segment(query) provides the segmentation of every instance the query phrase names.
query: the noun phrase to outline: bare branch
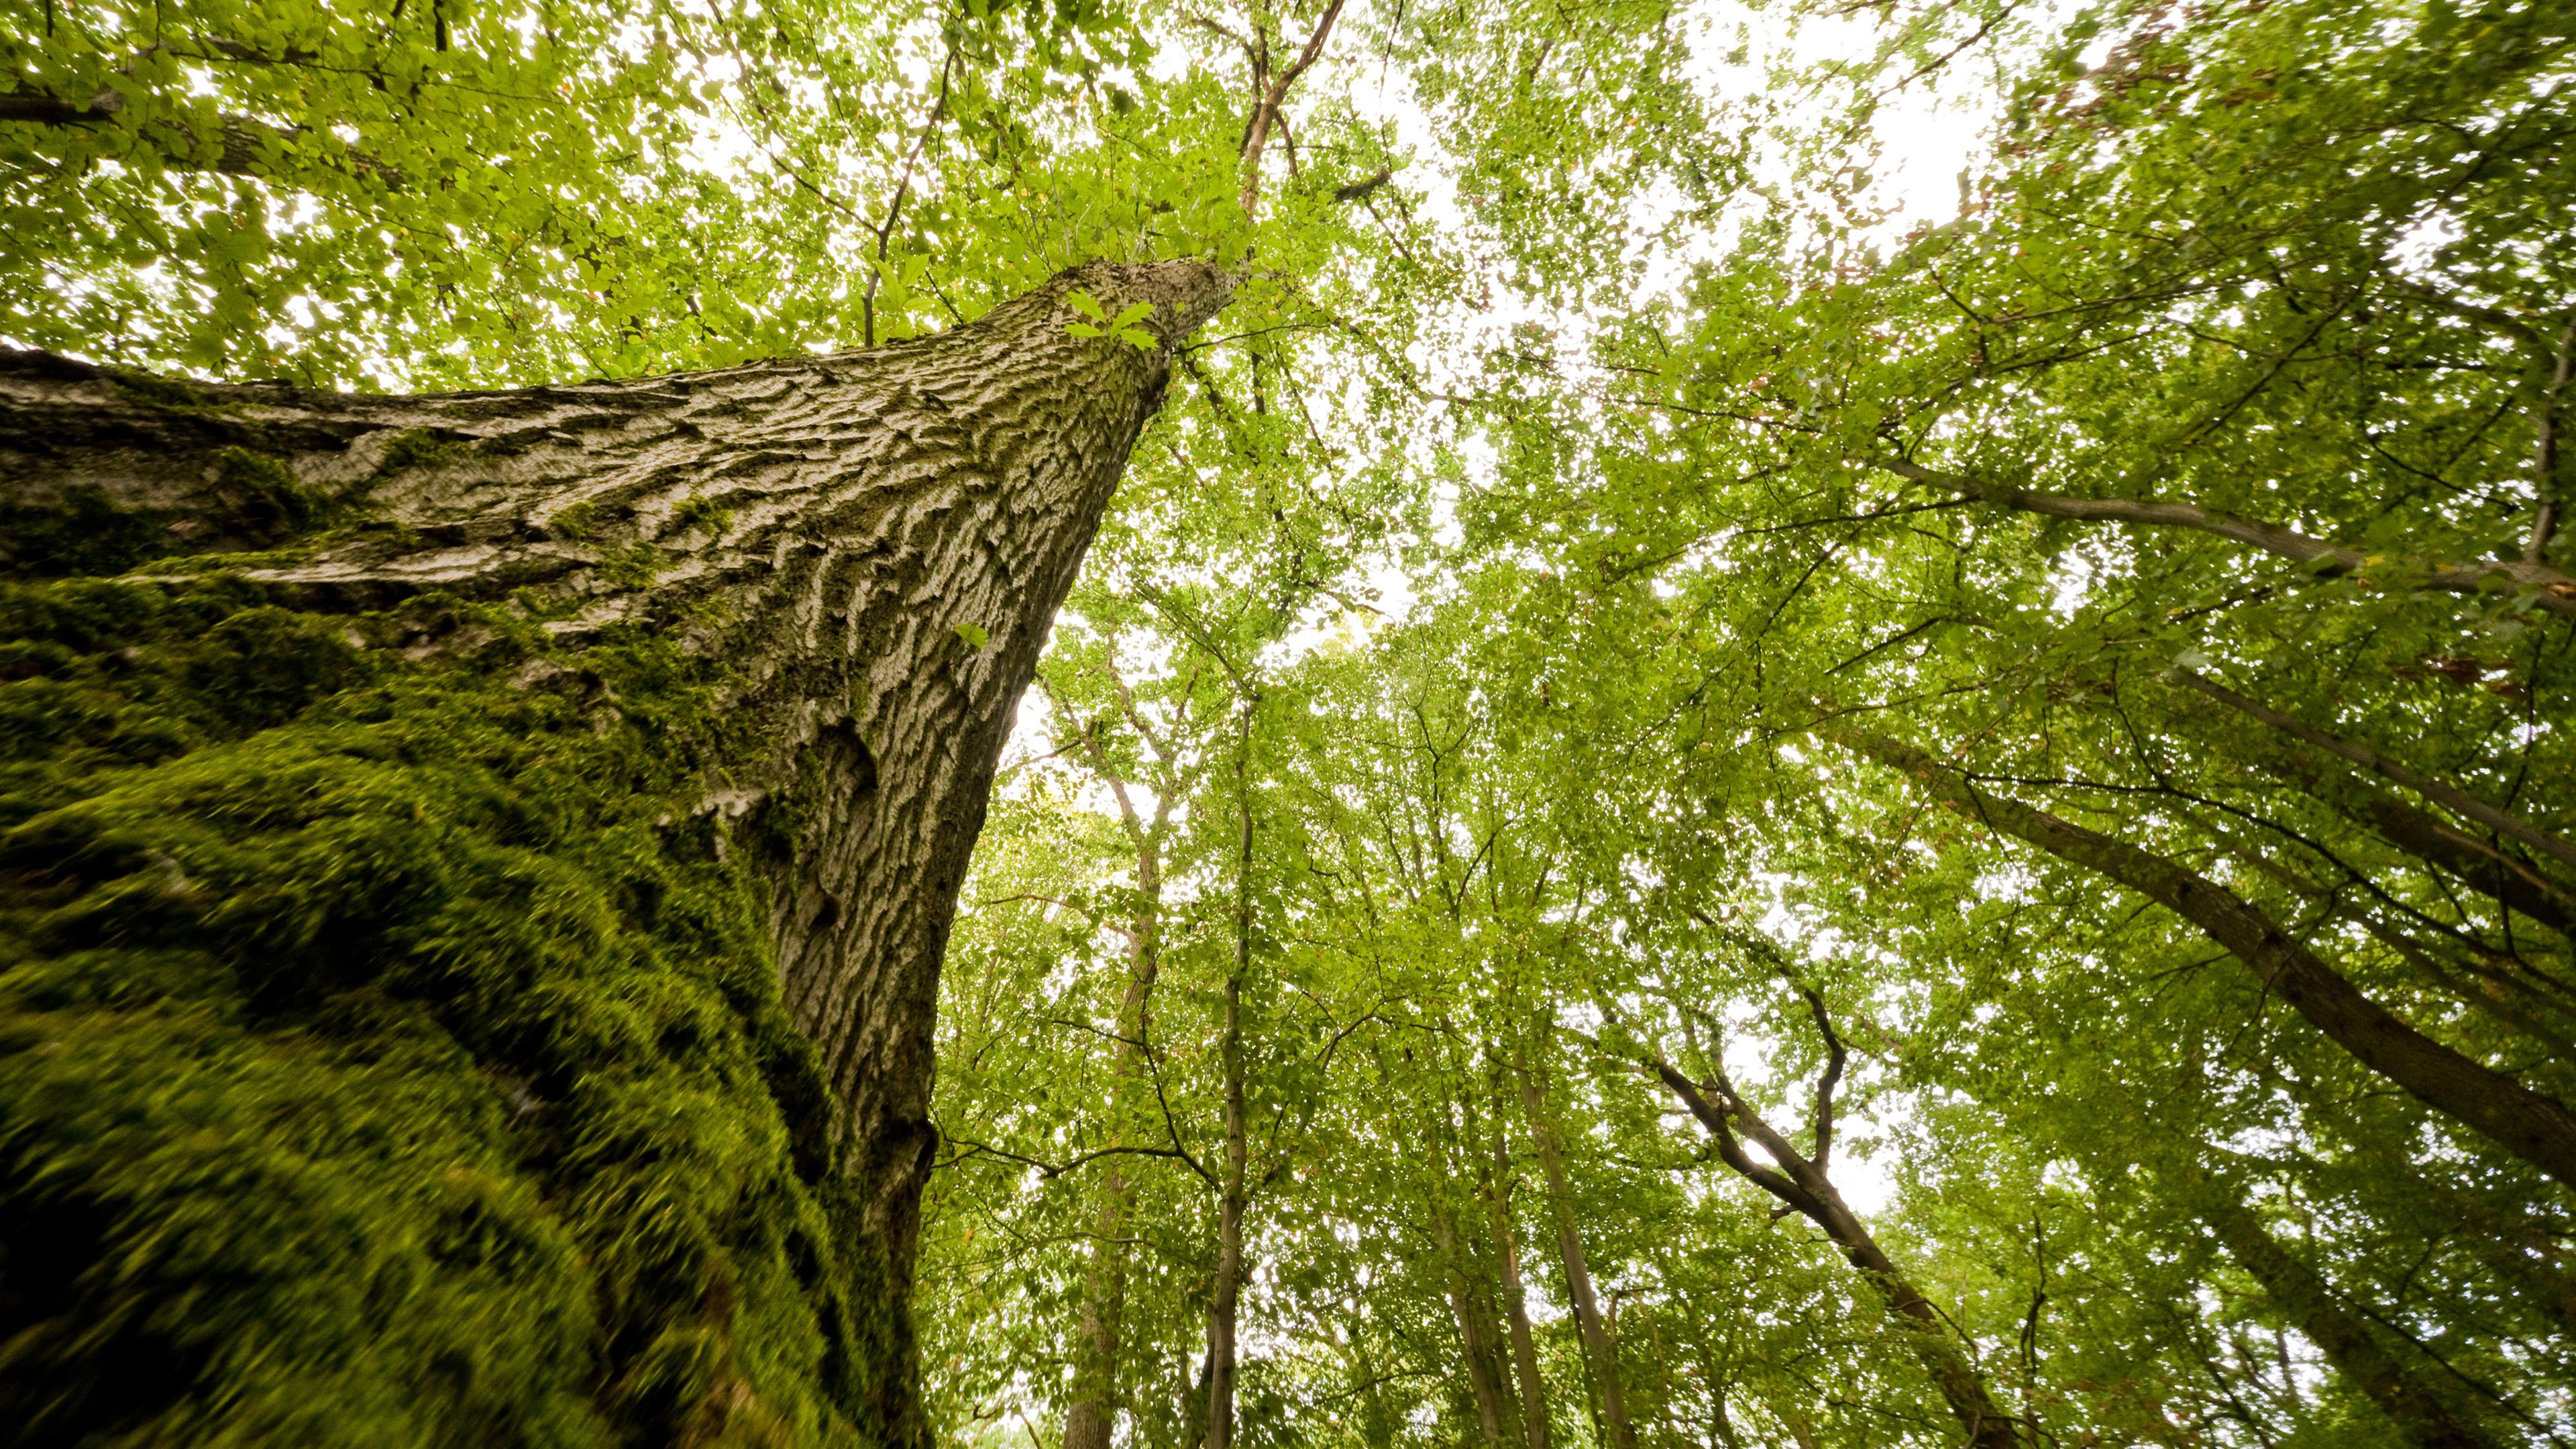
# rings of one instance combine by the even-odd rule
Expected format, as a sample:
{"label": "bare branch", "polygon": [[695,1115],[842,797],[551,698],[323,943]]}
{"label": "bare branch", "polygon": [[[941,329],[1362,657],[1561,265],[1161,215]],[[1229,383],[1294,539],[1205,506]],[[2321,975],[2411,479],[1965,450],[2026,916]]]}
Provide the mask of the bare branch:
{"label": "bare branch", "polygon": [[883,222],[877,229],[874,259],[862,295],[863,346],[875,346],[875,303],[893,231],[910,191],[922,153],[943,117],[950,96],[957,51],[952,43],[943,60],[937,97],[907,156],[903,171]]}

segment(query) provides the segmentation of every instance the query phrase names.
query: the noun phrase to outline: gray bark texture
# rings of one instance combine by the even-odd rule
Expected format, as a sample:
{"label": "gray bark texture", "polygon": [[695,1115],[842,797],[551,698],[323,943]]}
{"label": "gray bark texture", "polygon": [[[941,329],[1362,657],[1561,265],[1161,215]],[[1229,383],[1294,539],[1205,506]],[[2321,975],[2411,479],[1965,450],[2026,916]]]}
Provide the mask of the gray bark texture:
{"label": "gray bark texture", "polygon": [[[1142,427],[1161,403],[1175,346],[1227,301],[1232,278],[1202,263],[1081,266],[951,332],[858,351],[652,378],[433,396],[367,396],[142,377],[39,353],[0,358],[0,577],[143,576],[158,555],[233,556],[225,577],[296,614],[381,621],[430,599],[517,610],[562,645],[616,632],[668,643],[711,669],[723,745],[677,744],[698,774],[686,817],[721,826],[715,850],[762,885],[780,1002],[819,1060],[824,1099],[787,1111],[806,1157],[825,1160],[880,1283],[873,1292],[906,1325],[920,1193],[932,1158],[933,1021],[943,952],[999,751],[1049,631]],[[888,1442],[919,1438],[906,1326],[894,1335],[899,1359],[871,1371]],[[1154,347],[1068,333],[1077,288],[1110,309],[1148,301]],[[353,622],[348,638],[421,666],[473,651],[480,625],[388,639]],[[537,653],[513,684],[579,696],[586,711],[624,708]]]}

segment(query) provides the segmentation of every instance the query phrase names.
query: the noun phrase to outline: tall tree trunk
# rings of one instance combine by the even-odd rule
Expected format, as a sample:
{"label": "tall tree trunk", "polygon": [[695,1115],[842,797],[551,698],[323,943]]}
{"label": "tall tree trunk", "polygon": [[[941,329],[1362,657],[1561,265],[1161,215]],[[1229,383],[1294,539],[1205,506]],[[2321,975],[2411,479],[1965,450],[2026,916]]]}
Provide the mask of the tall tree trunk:
{"label": "tall tree trunk", "polygon": [[1503,1307],[1507,1318],[1514,1366],[1517,1372],[1523,1437],[1529,1449],[1550,1449],[1551,1431],[1522,1275],[1516,1231],[1509,1206],[1511,1166],[1499,1107],[1492,1138],[1494,1173],[1485,1183],[1490,1229],[1499,1266]]}
{"label": "tall tree trunk", "polygon": [[[1112,1158],[1102,1181],[1099,1228],[1086,1279],[1073,1391],[1064,1434],[1065,1449],[1109,1449],[1117,1410],[1127,1252],[1128,1188],[1124,1172]],[[1122,1038],[1115,1052],[1111,1090],[1111,1120],[1123,1121],[1122,1106],[1135,1077],[1150,1023],[1151,996],[1159,975],[1161,885],[1158,814],[1155,833],[1139,835],[1136,875],[1140,903],[1129,929],[1130,977],[1119,1016]]]}
{"label": "tall tree trunk", "polygon": [[1846,727],[1833,735],[1856,751],[1917,779],[1954,811],[2132,888],[2175,911],[2248,966],[2293,1009],[2368,1068],[2566,1185],[2576,1186],[2576,1116],[2566,1106],[2425,1036],[2375,1002],[2260,911],[2227,888],[2144,850],[2026,805],[1979,791],[1954,769],[1908,745]]}
{"label": "tall tree trunk", "polygon": [[2228,1253],[2262,1287],[2265,1295],[2299,1331],[2319,1348],[2349,1382],[2387,1414],[2414,1449],[2492,1449],[2492,1441],[2463,1419],[2378,1341],[2360,1315],[2346,1307],[2323,1277],[2278,1242],[2255,1213],[2218,1184],[2202,1183],[2194,1209]]}
{"label": "tall tree trunk", "polygon": [[1429,1182],[1427,1200],[1434,1245],[1441,1265],[1445,1292],[1457,1326],[1480,1431],[1480,1442],[1492,1449],[1509,1444],[1512,1439],[1504,1423],[1503,1406],[1508,1389],[1497,1381],[1495,1352],[1473,1292],[1473,1278],[1442,1183],[1435,1177]]}
{"label": "tall tree trunk", "polygon": [[1493,1214],[1499,1204],[1499,1186],[1481,1149],[1486,1138],[1473,1089],[1462,1091],[1458,1099],[1463,1137],[1444,1142],[1444,1159],[1453,1154],[1461,1159],[1486,1216],[1487,1236],[1480,1242],[1472,1232],[1462,1232],[1460,1259],[1468,1289],[1467,1304],[1472,1312],[1492,1383],[1496,1386],[1495,1417],[1503,1445],[1524,1443],[1527,1432],[1522,1406],[1531,1386],[1518,1375],[1496,1290],[1504,1280],[1503,1241],[1492,1235]]}
{"label": "tall tree trunk", "polygon": [[1109,1449],[1114,1430],[1126,1277],[1125,1231],[1128,1200],[1124,1174],[1113,1161],[1104,1174],[1096,1240],[1088,1266],[1078,1328],[1074,1383],[1063,1436],[1065,1449]]}
{"label": "tall tree trunk", "polygon": [[1615,1342],[1603,1320],[1573,1210],[1561,1145],[1539,1085],[1527,1062],[1522,1062],[1518,1074],[1523,1103],[1547,1185],[1568,1289],[1600,1404],[1604,1426],[1613,1449],[1635,1449],[1635,1435],[1629,1419]]}
{"label": "tall tree trunk", "polygon": [[[630,381],[403,398],[142,378],[47,356],[0,358],[0,564],[25,578],[119,575],[113,583],[33,585],[9,605],[59,634],[82,608],[162,631],[125,652],[177,718],[213,720],[175,760],[92,750],[1,813],[0,962],[157,953],[225,1007],[223,1070],[280,1072],[322,1110],[368,1109],[381,1094],[406,1136],[339,1132],[233,1106],[271,1086],[190,1105],[181,1084],[217,1070],[218,1054],[131,993],[67,1015],[54,998],[7,997],[0,1136],[25,1145],[17,1172],[0,1182],[0,1229],[54,1223],[47,1250],[66,1255],[60,1292],[20,1297],[0,1338],[34,1329],[52,1357],[51,1434],[140,1427],[193,1405],[243,1427],[236,1438],[298,1438],[288,1416],[329,1413],[334,1386],[404,1404],[412,1443],[472,1435],[436,1416],[448,1410],[342,1369],[290,1390],[242,1380],[300,1364],[370,1362],[397,1384],[516,1354],[500,1409],[456,1392],[457,1412],[662,1425],[696,1435],[801,1392],[774,1353],[757,1362],[732,1355],[732,1325],[776,1307],[823,1348],[804,1372],[837,1385],[826,1397],[875,1436],[922,1442],[907,1321],[918,1199],[935,1140],[928,1118],[937,981],[958,888],[1009,719],[1144,420],[1160,405],[1174,345],[1223,304],[1226,275],[1202,264],[1090,265],[943,335],[853,353]],[[452,1326],[422,1304],[353,1308],[328,1345],[299,1338],[299,1289],[378,1261],[342,1243],[267,1256],[267,1277],[153,1263],[221,1263],[246,1250],[239,1207],[208,1215],[183,1182],[147,1190],[126,1169],[173,1144],[241,1163],[279,1160],[376,1206],[340,1218],[368,1234],[471,1192],[596,1286],[497,1290]],[[419,1292],[479,1291],[537,1250],[460,1260],[435,1235],[387,1228],[368,1251],[408,1263]],[[189,1345],[151,1404],[124,1403],[95,1362],[107,1349],[145,1351],[116,1333],[175,1332]],[[1074,336],[1063,299],[1077,287],[1112,307],[1147,301],[1154,347]],[[84,1031],[161,1042],[164,1089],[142,1094],[95,1050],[56,1050]],[[360,1065],[314,1063],[304,1032],[358,1039]],[[75,1123],[73,1106],[126,1113],[113,1140]],[[753,1203],[790,1203],[775,1227],[742,1236]],[[100,680],[93,647],[42,666]],[[473,1147],[408,1148],[439,1131]]]}
{"label": "tall tree trunk", "polygon": [[1243,1268],[1242,1221],[1246,1204],[1248,1145],[1241,1021],[1241,993],[1250,970],[1251,894],[1254,830],[1247,774],[1256,693],[1245,700],[1243,738],[1235,769],[1240,821],[1234,958],[1224,989],[1221,1062],[1224,1078],[1224,1155],[1219,1210],[1218,1262],[1209,1323],[1209,1364],[1207,1449],[1229,1449],[1233,1443],[1238,1305]]}
{"label": "tall tree trunk", "polygon": [[1675,1406],[1669,1351],[1660,1328],[1660,1319],[1652,1304],[1641,1302],[1635,1313],[1645,1321],[1649,1342],[1654,1350],[1656,1371],[1656,1401],[1653,1406],[1654,1418],[1660,1429],[1659,1438],[1678,1439],[1680,1417]]}

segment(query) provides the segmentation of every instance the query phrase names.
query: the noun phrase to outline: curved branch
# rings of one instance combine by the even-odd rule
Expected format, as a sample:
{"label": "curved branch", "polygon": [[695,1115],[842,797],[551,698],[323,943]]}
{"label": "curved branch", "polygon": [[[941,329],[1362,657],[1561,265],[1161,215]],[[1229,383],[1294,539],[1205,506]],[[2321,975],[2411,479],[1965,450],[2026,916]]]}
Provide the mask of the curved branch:
{"label": "curved branch", "polygon": [[[1870,459],[1867,465],[1905,479],[1947,489],[1965,498],[2045,516],[2179,528],[2225,537],[2314,568],[2322,576],[2363,576],[2371,561],[2364,553],[2283,527],[2212,512],[2194,505],[2121,499],[2081,499],[1991,483],[1898,459]],[[2484,591],[2497,578],[2534,593],[2538,605],[2564,617],[2576,617],[2576,578],[2541,563],[2527,560],[2486,559],[2463,563],[2415,563],[2416,587],[2471,595]]]}

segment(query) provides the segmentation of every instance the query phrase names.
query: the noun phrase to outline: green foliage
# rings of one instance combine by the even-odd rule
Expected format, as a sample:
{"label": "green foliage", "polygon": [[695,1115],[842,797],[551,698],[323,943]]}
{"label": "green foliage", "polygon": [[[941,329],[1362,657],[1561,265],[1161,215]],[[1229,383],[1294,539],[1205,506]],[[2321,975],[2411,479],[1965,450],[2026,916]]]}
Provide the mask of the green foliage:
{"label": "green foliage", "polygon": [[[2565,1186],[2363,1062],[2188,920],[1854,752],[1860,726],[2232,892],[2411,1030],[2546,1097],[2576,1098],[2571,809],[2568,504],[2576,39],[2562,5],[2362,0],[2014,7],[1385,4],[1346,10],[1252,159],[1255,110],[1325,10],[1135,6],[60,4],[0,23],[16,92],[98,110],[76,121],[0,120],[0,335],[120,362],[392,387],[558,380],[882,343],[961,323],[1073,261],[1212,256],[1242,277],[1228,313],[1185,347],[1055,637],[985,832],[943,983],[938,1159],[917,1279],[931,1414],[959,1444],[1050,1443],[1084,1394],[1115,1411],[1120,1445],[1199,1446],[1230,1134],[1248,1196],[1238,1444],[1522,1444],[1532,1398],[1555,1445],[1614,1444],[1613,1380],[1640,1445],[1947,1446],[1966,1432],[1938,1383],[1947,1352],[2034,1444],[2386,1445],[2411,1395],[2495,1446],[2568,1438],[2576,1273]],[[869,1417],[908,1321],[819,1144],[822,1086],[776,1002],[758,886],[691,784],[724,742],[708,666],[640,634],[557,647],[522,614],[429,601],[330,617],[254,588],[208,544],[292,552],[373,515],[235,452],[204,518],[120,512],[94,494],[0,514],[10,584],[0,656],[0,1403],[36,1440],[828,1442]],[[1817,1163],[1933,1322],[1907,1316],[1886,1275],[1738,1163],[1648,1060]],[[1926,92],[1989,118],[1952,207],[1886,195]],[[1070,335],[1155,350],[1146,314],[1073,293]],[[2512,815],[2521,835],[2349,760],[2357,748]],[[2178,665],[2350,747],[2340,756],[2192,685]],[[456,441],[417,433],[386,452],[380,482],[449,457]],[[1605,1306],[1606,1349],[1578,1325],[1569,1240]],[[602,575],[641,588],[671,557],[637,544]],[[114,373],[139,398],[203,409],[189,384]],[[559,540],[601,530],[586,502],[543,521]],[[1104,1371],[1086,1326],[1114,1307],[1121,1338]],[[745,828],[792,844],[806,800]],[[693,496],[672,535],[732,522]],[[990,636],[933,608],[966,658]]]}
{"label": "green foliage", "polygon": [[[954,1142],[928,1250],[929,1335],[961,1437],[1045,1436],[1072,1400],[1110,1203],[1125,1213],[1124,1443],[1195,1444],[1216,1236],[1211,1164],[1222,1139],[1222,1013],[1242,883],[1253,902],[1244,1006],[1255,1225],[1244,1443],[1519,1443],[1473,1381],[1513,1386],[1501,1246],[1516,1247],[1554,1443],[1609,1443],[1598,1368],[1578,1334],[1537,1135],[1551,1117],[1566,1141],[1568,1216],[1620,1321],[1614,1359],[1640,1443],[1958,1444],[1963,1432],[1885,1296],[1806,1218],[1718,1160],[1709,1133],[1623,1054],[1656,1053],[1810,1148],[1819,1082],[1841,1042],[1831,1174],[1998,1403],[2042,1443],[2398,1443],[2396,1422],[2300,1291],[2256,1273],[2216,1227],[2238,1204],[2418,1394],[2494,1445],[2565,1437],[2570,1250],[2562,1186],[2355,1059],[2191,924],[2084,867],[2003,836],[1834,743],[1850,720],[1919,743],[2004,795],[2155,852],[2237,892],[2409,1027],[2562,1103],[2576,1095],[2567,931],[2501,899],[2487,868],[2566,881],[2556,859],[2218,703],[2169,674],[2177,664],[2567,837],[2566,544],[2534,519],[2566,491],[2565,428],[2570,30],[2548,8],[2318,4],[2103,8],[2037,22],[1998,6],[1928,9],[1860,27],[1862,56],[1713,99],[1680,57],[1724,50],[1660,10],[1439,7],[1369,22],[1444,149],[1420,158],[1465,204],[1380,273],[1465,301],[1264,352],[1277,388],[1210,438],[1185,411],[1170,434],[1179,483],[1149,454],[1049,664],[1049,732],[997,806],[949,980],[941,1117]],[[1456,542],[1415,511],[1342,554],[1237,510],[1240,492],[1328,464],[1262,423],[1299,405],[1413,492],[1455,499]],[[1886,224],[1873,129],[1924,79],[1995,97],[1996,129],[1948,220]],[[1181,799],[1156,845],[1161,958],[1150,1077],[1117,1087],[1146,857],[1111,783],[1135,804]],[[1248,536],[1303,580],[1391,541],[1420,599],[1400,625],[1266,579]],[[1441,406],[1333,385],[1383,335],[1439,360]],[[2426,812],[2514,864],[2445,865],[2391,808]],[[2264,528],[2345,553],[2294,558]],[[1190,491],[1222,459],[1236,490]]]}

